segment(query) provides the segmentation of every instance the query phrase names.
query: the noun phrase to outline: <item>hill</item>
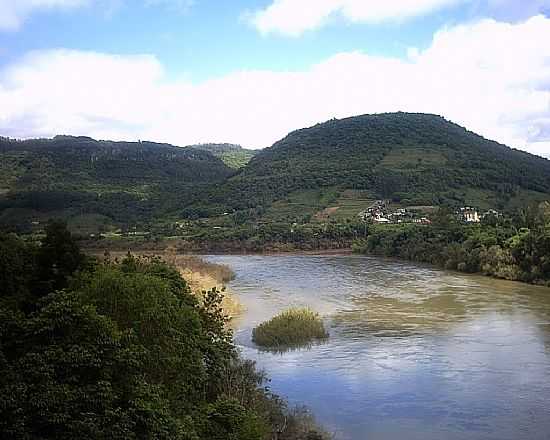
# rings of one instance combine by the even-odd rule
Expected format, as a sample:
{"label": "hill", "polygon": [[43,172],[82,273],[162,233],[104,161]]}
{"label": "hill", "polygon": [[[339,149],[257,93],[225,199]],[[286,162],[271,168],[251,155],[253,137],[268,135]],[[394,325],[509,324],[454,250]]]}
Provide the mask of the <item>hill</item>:
{"label": "hill", "polygon": [[246,149],[239,145],[224,143],[220,144],[212,143],[208,143],[204,144],[195,144],[188,147],[208,151],[220,159],[229,167],[233,169],[239,169],[245,166],[257,152],[256,150]]}
{"label": "hill", "polygon": [[[293,132],[267,149],[255,152],[230,144],[208,144],[181,148],[165,144],[98,141],[85,137],[58,136],[52,139],[20,141],[0,138],[0,228],[25,232],[40,229],[46,218],[59,217],[67,219],[72,230],[86,235],[121,229],[129,233],[150,232],[154,235],[184,235],[191,240],[200,239],[202,233],[249,236],[257,225],[274,225],[311,224],[313,236],[317,227],[329,222],[345,223],[378,199],[389,200],[394,207],[413,207],[423,210],[432,210],[439,205],[463,206],[510,211],[522,206],[550,199],[550,161],[488,140],[438,116],[425,114],[394,113],[360,116],[327,122]],[[254,155],[248,163],[237,171],[228,166],[231,157],[241,157],[245,154]],[[241,166],[243,161],[231,163],[233,168]]]}
{"label": "hill", "polygon": [[438,116],[425,114],[393,113],[374,115],[366,115],[330,121],[293,132],[269,148],[259,152],[248,165],[211,193],[210,203],[225,205],[222,209],[252,212],[253,216],[270,219],[295,217],[299,215],[316,216],[338,212],[342,218],[357,212],[370,201],[376,199],[389,199],[398,204],[408,206],[453,205],[457,206],[472,205],[482,208],[513,209],[522,204],[548,199],[550,195],[550,161],[488,140]]}
{"label": "hill", "polygon": [[108,230],[114,227],[136,228],[177,209],[196,193],[202,191],[206,185],[223,181],[234,172],[219,159],[207,151],[149,142],[123,142],[99,141],[86,137],[57,136],[52,139],[39,139],[20,141],[0,137],[0,225],[13,229],[25,231],[35,224],[50,217],[62,217],[91,230]]}

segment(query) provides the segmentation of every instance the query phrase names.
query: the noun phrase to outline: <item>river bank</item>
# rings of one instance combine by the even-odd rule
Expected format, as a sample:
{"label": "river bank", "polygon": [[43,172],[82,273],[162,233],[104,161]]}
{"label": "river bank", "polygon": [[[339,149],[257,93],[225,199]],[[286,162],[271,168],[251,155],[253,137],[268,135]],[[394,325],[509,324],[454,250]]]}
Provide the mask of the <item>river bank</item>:
{"label": "river bank", "polygon": [[[354,254],[361,255],[369,255],[376,258],[415,263],[462,274],[483,276],[489,278],[548,287],[550,282],[537,280],[528,281],[509,276],[500,275],[496,273],[476,272],[463,271],[456,268],[448,268],[434,262],[429,262],[422,259],[420,261],[400,255],[386,255],[368,252],[356,245],[303,249],[291,245],[281,246],[267,246],[261,249],[247,250],[247,246],[222,246],[189,246],[189,242],[177,240],[145,241],[123,240],[84,242],[83,249],[88,253],[96,255],[102,255],[106,252],[122,256],[129,252],[138,255],[159,256],[173,258],[176,254],[179,258],[195,256],[199,258],[206,255],[217,255],[240,256],[252,255],[263,256],[275,256],[279,255],[286,256],[327,256],[350,255]],[[214,286],[221,287],[224,282],[213,278],[203,271],[199,274],[187,271],[185,275],[191,280],[190,284],[200,290],[207,290]]]}
{"label": "river bank", "polygon": [[[230,266],[238,276],[229,284],[246,308],[235,329],[235,341],[246,358],[254,360],[270,377],[272,390],[293,404],[305,404],[337,438],[348,440],[384,440],[396,438],[435,440],[443,438],[451,440],[479,439],[492,440],[543,440],[549,428],[547,417],[550,367],[548,347],[550,343],[550,288],[439,269],[431,265],[355,254],[331,256],[280,254],[276,255],[210,255],[207,260]],[[274,352],[259,349],[252,341],[252,329],[290,307],[309,307],[320,314],[330,335],[329,339],[306,349]]]}
{"label": "river bank", "polygon": [[199,241],[193,241],[177,238],[148,239],[144,237],[122,237],[118,238],[106,238],[99,240],[79,240],[80,247],[90,252],[98,252],[104,250],[123,252],[130,250],[134,252],[161,252],[174,248],[178,254],[233,254],[237,255],[250,254],[263,254],[315,252],[336,252],[340,251],[351,252],[353,240],[345,240],[339,241],[322,239],[305,242],[282,242],[274,241],[260,242],[252,240],[227,240],[213,241],[209,240]]}
{"label": "river bank", "polygon": [[243,313],[244,308],[235,297],[231,290],[227,288],[227,283],[234,279],[235,275],[231,268],[226,265],[208,262],[196,255],[182,255],[178,254],[172,249],[166,249],[161,252],[156,251],[132,250],[121,251],[117,250],[101,249],[92,250],[84,249],[87,253],[101,259],[108,258],[112,260],[116,259],[121,260],[129,253],[137,257],[159,257],[177,269],[188,284],[192,292],[196,295],[200,297],[207,291],[215,289],[223,293],[222,307],[225,313],[231,321]]}

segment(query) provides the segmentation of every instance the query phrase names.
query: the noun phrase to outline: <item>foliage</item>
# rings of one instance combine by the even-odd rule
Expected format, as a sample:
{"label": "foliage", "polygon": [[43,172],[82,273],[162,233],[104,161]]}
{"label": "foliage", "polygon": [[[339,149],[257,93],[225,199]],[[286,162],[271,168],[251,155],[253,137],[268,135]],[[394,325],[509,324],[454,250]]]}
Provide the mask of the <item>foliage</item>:
{"label": "foliage", "polygon": [[75,240],[67,229],[66,222],[55,221],[48,224],[45,229],[46,236],[42,241],[37,254],[38,271],[38,275],[41,281],[47,281],[47,284],[42,287],[45,293],[64,288],[69,277],[73,273],[85,263],[85,256],[81,253]]}
{"label": "foliage", "polygon": [[[221,307],[221,293],[212,289],[200,303],[176,270],[157,258],[136,258],[129,255],[120,262],[107,260],[102,263],[83,258],[63,224],[51,224],[40,247],[14,236],[0,235],[0,263],[2,287],[0,305],[0,437],[14,439],[154,439],[209,440],[213,439],[266,440],[277,434],[280,440],[297,440],[319,432],[314,426],[306,426],[265,385],[267,377],[256,369],[254,363],[241,360],[236,351]],[[297,425],[303,427],[297,432],[289,428]]]}
{"label": "foliage", "polygon": [[483,138],[437,116],[422,114],[394,113],[390,114],[368,115],[330,121],[293,132],[280,141],[257,154],[247,166],[221,186],[216,186],[209,194],[203,195],[197,206],[215,203],[224,206],[226,211],[241,211],[261,206],[266,208],[295,191],[333,187],[371,191],[376,198],[390,198],[407,205],[486,205],[503,210],[512,206],[520,193],[523,198],[549,197],[550,189],[550,164],[548,160],[515,150]]}
{"label": "foliage", "polygon": [[476,206],[482,209],[496,208],[500,211],[511,211],[530,203],[548,200],[550,192],[550,164],[548,160],[489,141],[437,116],[422,114],[394,113],[362,116],[330,121],[293,132],[272,146],[255,154],[245,166],[240,166],[254,154],[238,146],[227,144],[208,144],[183,148],[147,142],[125,143],[61,136],[55,138],[24,141],[0,140],[1,173],[0,178],[0,228],[21,233],[37,232],[48,218],[62,218],[85,236],[117,231],[132,234],[140,232],[157,236],[187,235],[191,241],[198,241],[187,228],[177,225],[184,219],[193,222],[192,228],[208,234],[214,225],[202,225],[201,219],[209,219],[231,229],[240,227],[261,228],[267,223],[305,224],[321,222],[328,211],[341,221],[355,218],[369,203],[350,204],[342,195],[351,191],[367,194],[369,199],[387,198],[404,206]]}
{"label": "foliage", "polygon": [[253,158],[257,151],[244,148],[239,145],[229,144],[216,144],[208,143],[206,144],[198,144],[190,146],[190,147],[201,150],[208,151],[220,159],[229,167],[236,170],[242,168]]}
{"label": "foliage", "polygon": [[[233,173],[221,160],[206,151],[190,148],[179,148],[171,145],[146,142],[131,143],[126,142],[97,141],[86,137],[58,136],[52,139],[39,139],[20,141],[0,138],[0,162],[8,168],[0,176],[0,225],[16,232],[29,232],[32,228],[31,221],[42,221],[52,218],[62,218],[66,220],[76,216],[99,215],[109,219],[111,225],[129,229],[136,226],[143,227],[151,221],[181,208],[186,199],[190,198],[205,185],[221,181]],[[31,222],[25,219],[30,214]]]}
{"label": "foliage", "polygon": [[[501,278],[536,283],[550,283],[550,218],[545,217],[543,207],[541,209],[529,208],[531,215],[525,215],[525,209],[512,219],[491,219],[478,225],[465,225],[459,223],[442,213],[437,217],[432,225],[370,225],[367,240],[357,241],[354,246],[355,251],[435,264],[448,269],[472,273],[480,273]],[[518,227],[522,225],[530,227]]]}
{"label": "foliage", "polygon": [[270,348],[281,348],[304,345],[316,340],[320,340],[328,338],[328,334],[325,329],[323,322],[318,314],[308,309],[289,309],[272,318],[253,329],[252,338],[255,343],[263,347]]}

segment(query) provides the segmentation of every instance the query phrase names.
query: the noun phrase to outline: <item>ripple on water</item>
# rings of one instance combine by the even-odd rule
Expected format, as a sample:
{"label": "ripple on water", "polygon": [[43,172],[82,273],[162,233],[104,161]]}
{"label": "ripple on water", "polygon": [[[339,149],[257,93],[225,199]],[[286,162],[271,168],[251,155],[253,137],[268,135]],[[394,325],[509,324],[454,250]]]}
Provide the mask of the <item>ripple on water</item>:
{"label": "ripple on water", "polygon": [[[208,258],[230,265],[238,276],[231,286],[247,309],[239,322],[235,337],[245,357],[255,359],[271,376],[274,391],[289,398],[291,402],[308,404],[324,424],[344,439],[423,439],[547,440],[550,436],[550,317],[550,289],[474,276],[467,276],[403,262],[359,256],[213,256]],[[252,327],[290,306],[309,306],[323,315],[331,336],[327,343],[285,353],[260,352],[250,340]]]}

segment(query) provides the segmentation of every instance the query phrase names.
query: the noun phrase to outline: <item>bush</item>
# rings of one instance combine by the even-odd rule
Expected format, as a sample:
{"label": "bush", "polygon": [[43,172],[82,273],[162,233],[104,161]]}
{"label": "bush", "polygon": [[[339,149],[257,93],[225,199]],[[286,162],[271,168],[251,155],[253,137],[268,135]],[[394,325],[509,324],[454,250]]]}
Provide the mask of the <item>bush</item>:
{"label": "bush", "polygon": [[280,348],[305,345],[315,340],[320,340],[328,338],[328,334],[325,329],[323,323],[318,314],[308,309],[291,309],[281,313],[270,320],[261,324],[257,327],[253,329],[252,336],[253,342],[261,346],[269,348]]}
{"label": "bush", "polygon": [[[265,374],[257,370],[254,363],[239,358],[221,306],[222,295],[214,288],[199,302],[177,270],[157,258],[136,258],[130,255],[120,262],[101,262],[84,259],[63,226],[50,227],[41,247],[26,243],[14,236],[0,236],[0,340],[0,438],[46,440],[93,439],[222,440],[267,440],[275,435],[281,440],[308,439],[322,431],[315,425],[294,415],[284,401],[269,391]],[[48,248],[50,258],[40,258]],[[59,285],[64,289],[50,291]]]}

